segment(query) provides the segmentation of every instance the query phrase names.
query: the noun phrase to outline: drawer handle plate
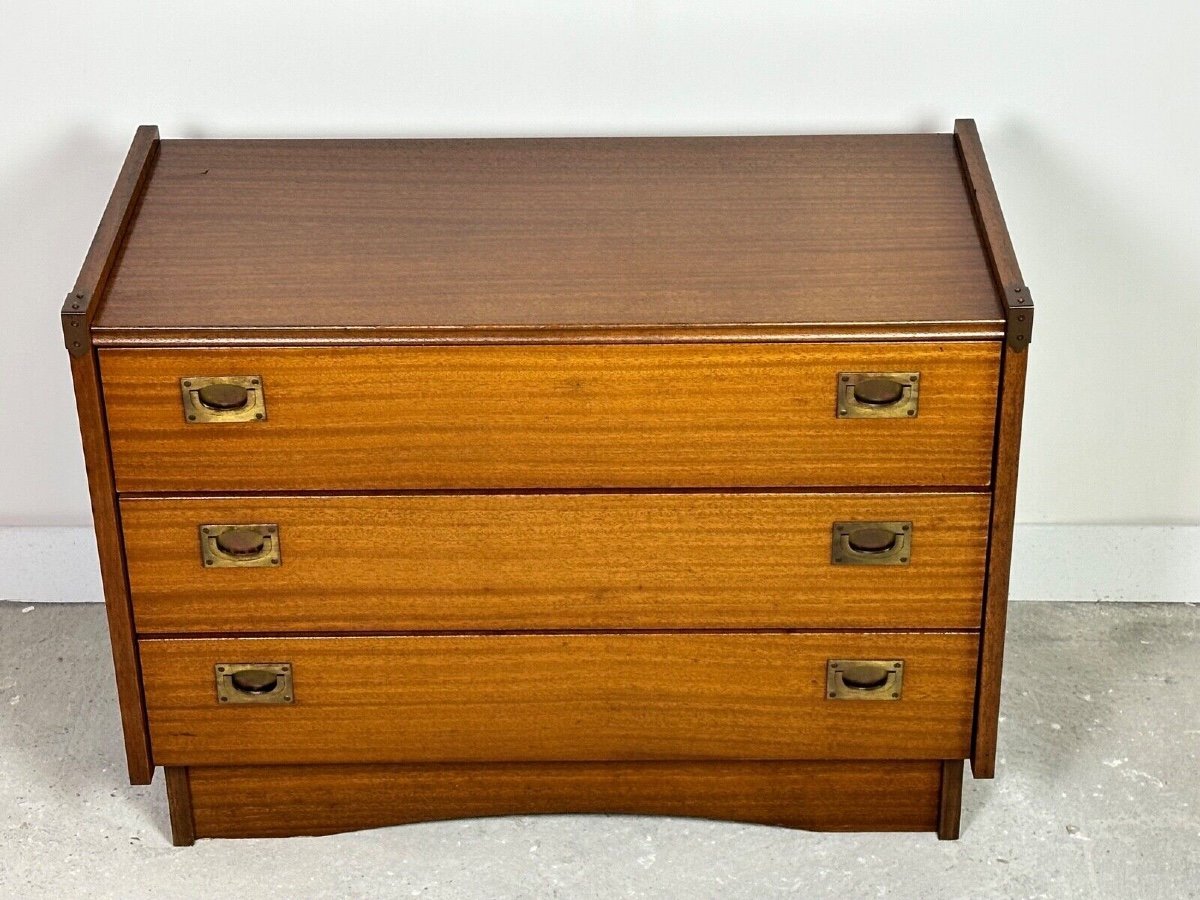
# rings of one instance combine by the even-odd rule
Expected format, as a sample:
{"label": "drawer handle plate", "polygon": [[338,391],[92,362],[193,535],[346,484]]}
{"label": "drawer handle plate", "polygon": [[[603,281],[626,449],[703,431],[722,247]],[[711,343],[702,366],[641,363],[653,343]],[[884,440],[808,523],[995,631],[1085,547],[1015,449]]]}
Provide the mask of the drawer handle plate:
{"label": "drawer handle plate", "polygon": [[225,375],[221,376],[189,376],[179,379],[185,420],[189,424],[208,424],[265,421],[267,416],[264,391],[261,377],[256,375],[241,376]]}
{"label": "drawer handle plate", "polygon": [[902,698],[904,664],[903,660],[874,660],[832,659],[827,661],[827,674],[826,695],[829,700],[861,700],[894,701]]}
{"label": "drawer handle plate", "polygon": [[202,563],[205,568],[273,567],[281,566],[281,553],[278,524],[205,524],[198,526]]}
{"label": "drawer handle plate", "polygon": [[912,418],[917,416],[919,403],[920,372],[872,372],[852,373],[842,372],[838,375],[837,418]]}
{"label": "drawer handle plate", "polygon": [[836,565],[908,565],[911,559],[912,521],[877,522],[859,521],[855,522],[835,522],[832,531],[831,562]]}
{"label": "drawer handle plate", "polygon": [[214,664],[214,674],[218,704],[252,704],[287,705],[294,703],[295,694],[293,689],[292,672],[293,666],[289,663],[222,663]]}

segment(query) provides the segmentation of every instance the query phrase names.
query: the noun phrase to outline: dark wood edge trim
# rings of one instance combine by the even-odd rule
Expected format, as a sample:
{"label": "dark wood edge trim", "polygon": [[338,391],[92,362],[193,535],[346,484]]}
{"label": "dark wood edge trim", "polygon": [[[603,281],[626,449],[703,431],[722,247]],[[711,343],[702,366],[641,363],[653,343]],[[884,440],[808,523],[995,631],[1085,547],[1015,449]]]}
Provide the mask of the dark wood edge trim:
{"label": "dark wood edge trim", "polygon": [[[401,629],[357,628],[353,630],[282,630],[276,627],[266,631],[248,630],[206,630],[203,626],[191,627],[186,631],[143,629],[138,640],[148,645],[162,642],[253,640],[416,638],[592,637],[701,636],[745,636],[774,635],[851,637],[868,632],[873,635],[939,637],[978,636],[978,629],[967,626],[912,625],[804,626],[749,626],[727,625],[710,627],[672,626],[615,627],[601,626],[558,628],[535,627],[517,628],[453,628]],[[898,753],[897,759],[911,759]]]}
{"label": "dark wood edge trim", "polygon": [[[963,637],[977,635],[978,629],[963,627],[944,628],[931,626],[919,627],[755,627],[722,626],[709,628],[650,627],[630,628],[609,626],[596,628],[443,629],[433,630],[394,629],[390,630],[314,631],[252,631],[244,630],[206,633],[195,631],[145,633],[140,640],[147,645],[168,642],[175,643],[193,641],[303,640],[325,638],[352,641],[387,638],[555,637],[573,637],[682,636],[753,636],[766,635],[823,636],[837,637],[866,633],[892,636]],[[914,760],[921,758],[896,755],[896,759]]]}
{"label": "dark wood edge trim", "polygon": [[994,183],[987,164],[977,126],[973,119],[957,119],[955,123],[954,132],[962,166],[972,192],[971,196],[995,274],[1001,284],[1013,281],[1020,282],[1022,278],[1020,270],[994,187]]}
{"label": "dark wood edge trim", "polygon": [[975,778],[994,777],[1000,693],[1007,610],[1019,453],[1028,346],[1033,322],[1033,301],[1023,279],[999,203],[975,122],[969,118],[955,121],[954,134],[965,181],[999,295],[1008,319],[1007,337],[1002,351],[992,479],[993,489],[978,682],[971,764]]}
{"label": "dark wood edge trim", "polygon": [[955,122],[954,133],[961,166],[978,227],[986,248],[990,265],[1007,319],[1007,341],[1010,348],[1019,352],[1030,344],[1035,306],[1020,270],[975,123],[973,119],[960,119]]}
{"label": "dark wood edge trim", "polygon": [[165,767],[166,787],[173,845],[179,847],[193,846],[196,837],[189,769],[185,767]]}
{"label": "dark wood edge trim", "polygon": [[117,257],[158,151],[159,133],[157,126],[143,125],[137,130],[72,291],[65,299],[61,313],[65,345],[70,355],[78,357],[90,351],[89,327],[99,307],[102,291]]}
{"label": "dark wood edge trim", "polygon": [[1005,339],[1004,327],[997,322],[925,324],[909,328],[896,324],[873,324],[836,326],[795,325],[663,327],[545,328],[475,328],[412,329],[396,328],[291,329],[232,329],[195,330],[92,328],[92,339],[97,346],[119,348],[289,347],[344,346],[607,344],[680,343],[744,343],[940,341],[992,341]]}
{"label": "dark wood edge trim", "polygon": [[239,501],[249,502],[274,499],[288,501],[357,498],[397,499],[411,497],[550,496],[643,495],[658,496],[698,495],[711,496],[738,495],[793,495],[803,497],[825,495],[859,495],[873,499],[898,499],[916,495],[946,497],[971,496],[990,496],[990,487],[985,485],[880,485],[870,486],[850,485],[783,487],[758,486],[684,487],[657,488],[653,487],[461,488],[357,489],[348,490],[306,489],[297,490],[131,491],[121,493],[120,502]]}
{"label": "dark wood edge trim", "polygon": [[90,339],[89,326],[101,302],[103,291],[157,154],[159,134],[155,125],[138,128],[71,294],[66,299],[62,312],[64,336],[69,353],[100,564],[130,781],[135,784],[150,784],[154,772],[140,676],[140,668],[104,407],[98,359]]}
{"label": "dark wood edge trim", "polygon": [[942,764],[942,776],[939,796],[937,836],[939,840],[958,840],[960,833],[963,768],[963,760],[944,760]]}
{"label": "dark wood edge trim", "polygon": [[71,357],[71,366],[103,587],[130,781],[135,784],[149,784],[153,776],[153,767],[140,674],[140,667],[115,484],[103,404],[101,384],[96,353],[89,352],[83,356]]}
{"label": "dark wood edge trim", "polygon": [[1002,358],[993,473],[993,494],[990,520],[974,730],[971,760],[973,777],[978,778],[994,778],[996,749],[1013,537],[1024,395],[1028,354],[1005,346]]}

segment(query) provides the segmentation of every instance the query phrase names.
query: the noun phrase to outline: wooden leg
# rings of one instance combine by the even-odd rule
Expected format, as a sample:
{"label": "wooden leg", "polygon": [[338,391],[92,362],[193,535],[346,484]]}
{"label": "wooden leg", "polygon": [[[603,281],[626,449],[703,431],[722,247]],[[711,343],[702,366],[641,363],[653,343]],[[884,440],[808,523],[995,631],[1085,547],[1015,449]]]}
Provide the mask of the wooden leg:
{"label": "wooden leg", "polygon": [[939,840],[955,840],[959,839],[963,769],[963,760],[947,760],[942,762],[942,777],[939,803],[937,832]]}
{"label": "wooden leg", "polygon": [[196,840],[189,769],[185,767],[166,767],[165,774],[173,844],[181,847],[193,845]]}

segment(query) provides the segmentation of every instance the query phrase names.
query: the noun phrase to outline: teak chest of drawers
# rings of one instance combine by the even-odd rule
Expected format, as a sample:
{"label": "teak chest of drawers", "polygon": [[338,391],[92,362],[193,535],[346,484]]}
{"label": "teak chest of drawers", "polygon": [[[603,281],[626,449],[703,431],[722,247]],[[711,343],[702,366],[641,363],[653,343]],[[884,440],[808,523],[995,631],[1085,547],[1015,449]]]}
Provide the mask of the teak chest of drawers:
{"label": "teak chest of drawers", "polygon": [[973,123],[962,119],[952,134],[746,138],[339,141],[160,140],[154,127],[139,129],[78,280],[63,309],[94,511],[131,780],[145,784],[164,765],[174,838],[316,834],[436,818],[543,812],[662,813],[840,830],[930,830],[956,837],[963,761],[981,778],[993,775],[1021,410],[1032,312]]}

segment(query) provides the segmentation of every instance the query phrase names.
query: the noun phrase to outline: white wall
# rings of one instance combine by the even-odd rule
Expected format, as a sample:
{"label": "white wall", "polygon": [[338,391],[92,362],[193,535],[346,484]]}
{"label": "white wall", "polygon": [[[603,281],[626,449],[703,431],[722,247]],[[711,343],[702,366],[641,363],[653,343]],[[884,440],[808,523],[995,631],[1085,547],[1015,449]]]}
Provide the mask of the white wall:
{"label": "white wall", "polygon": [[0,15],[0,526],[88,523],[86,487],[56,309],[73,281],[134,128],[139,123],[158,123],[164,136],[294,136],[648,134],[949,130],[956,115],[977,118],[1023,268],[1039,305],[1032,352],[1019,516],[1026,523],[1200,523],[1200,393],[1189,385],[1200,361],[1200,61],[1200,13],[1195,3],[909,2],[802,3],[795,0],[598,0],[594,2],[306,2],[271,0],[164,3],[5,1]]}

